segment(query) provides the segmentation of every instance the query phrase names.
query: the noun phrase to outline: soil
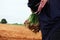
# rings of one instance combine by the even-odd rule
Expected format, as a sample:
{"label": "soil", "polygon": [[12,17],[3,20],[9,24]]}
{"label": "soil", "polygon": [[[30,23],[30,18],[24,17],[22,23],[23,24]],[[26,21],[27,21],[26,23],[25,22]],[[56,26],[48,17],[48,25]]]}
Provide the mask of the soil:
{"label": "soil", "polygon": [[26,27],[21,25],[14,25],[4,24],[0,24],[0,40],[41,40],[42,38],[42,36],[41,31],[37,33],[35,33],[30,30]]}

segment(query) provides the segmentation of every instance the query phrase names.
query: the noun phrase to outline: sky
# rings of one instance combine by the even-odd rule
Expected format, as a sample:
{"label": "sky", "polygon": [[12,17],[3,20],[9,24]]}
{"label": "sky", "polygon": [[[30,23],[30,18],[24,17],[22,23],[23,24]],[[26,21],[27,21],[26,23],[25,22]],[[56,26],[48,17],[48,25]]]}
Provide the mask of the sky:
{"label": "sky", "polygon": [[0,22],[1,20],[1,19],[5,18],[9,24],[15,23],[22,24],[23,24],[26,19],[28,19],[28,18],[31,13],[30,8],[27,6],[28,0],[0,0]]}

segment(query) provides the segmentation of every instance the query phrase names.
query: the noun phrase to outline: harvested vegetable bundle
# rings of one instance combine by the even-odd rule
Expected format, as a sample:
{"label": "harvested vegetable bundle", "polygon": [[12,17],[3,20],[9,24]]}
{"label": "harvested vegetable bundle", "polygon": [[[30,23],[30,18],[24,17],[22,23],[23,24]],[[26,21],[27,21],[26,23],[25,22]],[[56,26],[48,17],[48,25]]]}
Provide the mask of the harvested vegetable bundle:
{"label": "harvested vegetable bundle", "polygon": [[25,24],[27,24],[29,29],[33,31],[34,32],[39,32],[39,27],[40,23],[39,25],[38,15],[37,15],[33,13],[29,16],[28,20],[25,21]]}

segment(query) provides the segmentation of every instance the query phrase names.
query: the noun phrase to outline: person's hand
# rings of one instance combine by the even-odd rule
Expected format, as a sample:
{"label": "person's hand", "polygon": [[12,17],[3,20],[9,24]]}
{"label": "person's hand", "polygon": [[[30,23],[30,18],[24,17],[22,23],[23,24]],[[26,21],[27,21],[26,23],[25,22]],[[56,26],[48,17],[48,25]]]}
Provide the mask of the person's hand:
{"label": "person's hand", "polygon": [[42,9],[45,5],[47,1],[48,0],[41,0],[40,4],[37,11],[34,13],[38,14],[37,13],[39,14],[40,13]]}

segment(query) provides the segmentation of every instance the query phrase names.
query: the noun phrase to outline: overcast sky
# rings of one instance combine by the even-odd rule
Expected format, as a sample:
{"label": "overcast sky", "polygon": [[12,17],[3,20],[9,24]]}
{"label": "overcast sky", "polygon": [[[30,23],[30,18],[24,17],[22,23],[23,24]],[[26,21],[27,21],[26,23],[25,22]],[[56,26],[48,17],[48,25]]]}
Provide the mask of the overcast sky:
{"label": "overcast sky", "polygon": [[28,0],[0,0],[0,20],[4,18],[9,22],[7,23],[17,23],[21,24],[25,22],[24,21],[28,18],[31,13],[30,10],[27,5]]}

